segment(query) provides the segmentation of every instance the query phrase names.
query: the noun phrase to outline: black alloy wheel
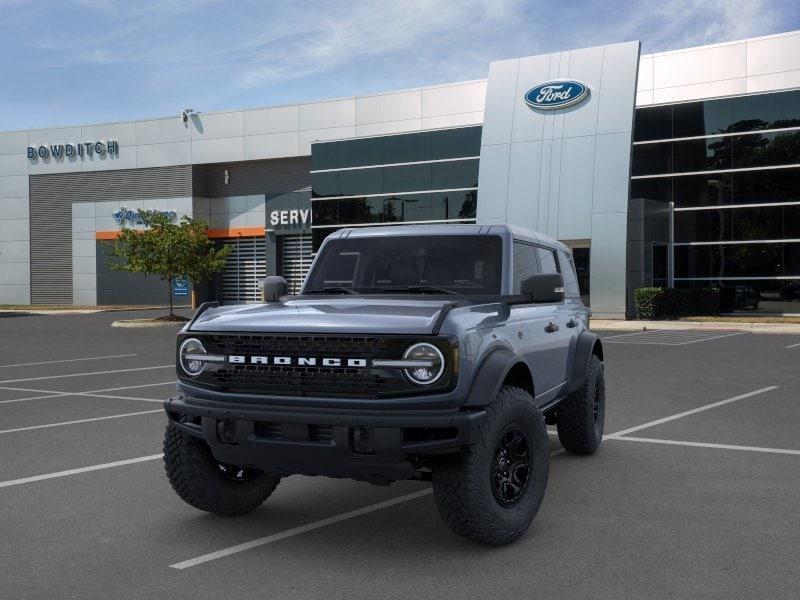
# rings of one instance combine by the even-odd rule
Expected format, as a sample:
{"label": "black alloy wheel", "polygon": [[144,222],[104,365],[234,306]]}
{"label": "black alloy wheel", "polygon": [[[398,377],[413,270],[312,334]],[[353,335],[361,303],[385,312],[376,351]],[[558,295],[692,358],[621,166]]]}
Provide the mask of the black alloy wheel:
{"label": "black alloy wheel", "polygon": [[495,499],[500,506],[507,508],[516,505],[524,495],[527,486],[531,465],[531,455],[526,435],[518,425],[512,423],[505,428],[499,437],[491,467],[491,488]]}

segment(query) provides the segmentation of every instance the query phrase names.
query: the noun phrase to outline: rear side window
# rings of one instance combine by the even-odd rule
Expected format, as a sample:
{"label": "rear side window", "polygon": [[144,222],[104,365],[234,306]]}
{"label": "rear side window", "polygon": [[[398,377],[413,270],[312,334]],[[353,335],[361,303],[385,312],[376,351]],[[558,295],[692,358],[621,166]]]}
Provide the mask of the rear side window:
{"label": "rear side window", "polygon": [[565,288],[565,296],[569,298],[576,298],[580,296],[579,286],[576,271],[572,257],[563,251],[558,252],[561,269],[563,275]]}
{"label": "rear side window", "polygon": [[536,255],[536,246],[522,242],[514,241],[513,246],[514,251],[513,262],[514,277],[513,278],[513,294],[521,294],[521,284],[523,280],[530,276],[540,272],[538,261]]}
{"label": "rear side window", "polygon": [[536,247],[537,252],[541,268],[541,272],[546,274],[553,273],[558,273],[560,272],[555,250],[542,247]]}

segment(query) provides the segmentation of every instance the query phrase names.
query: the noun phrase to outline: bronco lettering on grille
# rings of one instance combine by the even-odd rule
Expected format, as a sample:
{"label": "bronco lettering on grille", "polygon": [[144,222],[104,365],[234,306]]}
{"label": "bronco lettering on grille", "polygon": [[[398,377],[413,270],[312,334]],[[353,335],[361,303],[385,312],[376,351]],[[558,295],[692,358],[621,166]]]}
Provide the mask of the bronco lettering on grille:
{"label": "bronco lettering on grille", "polygon": [[345,359],[333,357],[300,357],[262,356],[228,355],[227,362],[231,364],[252,364],[282,366],[312,366],[335,367],[368,368],[368,360],[363,358],[353,358]]}

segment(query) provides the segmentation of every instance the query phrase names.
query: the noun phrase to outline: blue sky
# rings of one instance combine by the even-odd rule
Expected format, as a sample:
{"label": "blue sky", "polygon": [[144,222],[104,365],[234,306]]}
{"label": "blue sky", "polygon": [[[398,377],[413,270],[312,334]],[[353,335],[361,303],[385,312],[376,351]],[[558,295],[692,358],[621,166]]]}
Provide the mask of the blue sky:
{"label": "blue sky", "polygon": [[486,77],[490,60],[640,38],[645,53],[800,29],[800,3],[796,0],[627,0],[539,1],[503,0],[287,1],[131,0],[119,3],[110,0],[0,0],[0,131],[127,120],[176,114],[184,106],[203,111],[270,105],[359,94]]}

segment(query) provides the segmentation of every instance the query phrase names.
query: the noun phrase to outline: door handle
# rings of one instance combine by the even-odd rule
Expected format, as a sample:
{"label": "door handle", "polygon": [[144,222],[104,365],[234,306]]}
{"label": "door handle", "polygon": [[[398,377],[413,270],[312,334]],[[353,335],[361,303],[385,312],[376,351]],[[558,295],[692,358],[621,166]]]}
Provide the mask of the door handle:
{"label": "door handle", "polygon": [[545,328],[545,332],[549,333],[553,333],[559,330],[559,326],[555,324],[551,321]]}
{"label": "door handle", "polygon": [[571,320],[567,322],[567,326],[568,328],[572,328],[576,327],[578,323],[573,319],[569,319]]}

